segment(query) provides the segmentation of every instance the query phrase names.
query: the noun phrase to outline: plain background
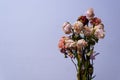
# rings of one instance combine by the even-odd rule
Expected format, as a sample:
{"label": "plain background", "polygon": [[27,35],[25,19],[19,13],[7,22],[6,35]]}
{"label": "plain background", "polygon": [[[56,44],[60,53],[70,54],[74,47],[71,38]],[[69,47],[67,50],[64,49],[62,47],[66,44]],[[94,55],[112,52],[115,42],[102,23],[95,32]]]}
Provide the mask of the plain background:
{"label": "plain background", "polygon": [[83,15],[88,8],[94,8],[96,16],[102,19],[103,22],[105,26],[106,33],[106,37],[102,40],[100,40],[95,49],[96,51],[101,53],[101,54],[97,56],[95,62],[94,60],[95,66],[94,64],[95,69],[94,74],[96,74],[96,78],[93,80],[120,80],[120,63],[119,59],[120,55],[120,6],[120,0],[0,0],[0,80],[76,80],[76,73],[74,65],[72,63],[69,58],[65,59],[63,55],[59,52],[57,45],[60,38],[60,37],[65,34],[62,32],[62,24],[66,21],[70,21],[68,22],[74,23],[78,17],[78,16]]}

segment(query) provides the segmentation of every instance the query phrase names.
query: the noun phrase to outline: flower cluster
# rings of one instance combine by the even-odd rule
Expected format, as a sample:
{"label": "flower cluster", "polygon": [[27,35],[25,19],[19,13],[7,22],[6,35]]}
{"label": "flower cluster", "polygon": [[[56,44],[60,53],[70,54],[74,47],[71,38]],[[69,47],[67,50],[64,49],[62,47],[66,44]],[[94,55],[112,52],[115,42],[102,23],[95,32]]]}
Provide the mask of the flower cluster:
{"label": "flower cluster", "polygon": [[[78,74],[79,75],[77,75],[80,80],[84,80],[82,79],[83,75],[86,76],[88,76],[90,79],[91,80],[93,71],[93,65],[92,61],[94,58],[96,54],[95,55],[94,47],[95,44],[98,43],[98,40],[103,38],[105,37],[105,33],[104,26],[100,18],[96,17],[95,18],[94,10],[91,8],[87,10],[86,14],[79,17],[78,18],[72,25],[70,22],[66,22],[62,25],[63,31],[64,33],[68,35],[69,36],[63,36],[59,41],[58,46],[60,50],[60,52],[64,54],[66,58],[67,57],[69,56],[72,59],[76,59],[78,63],[77,62],[78,66],[75,68],[77,68]],[[87,80],[89,79],[84,79]]]}
{"label": "flower cluster", "polygon": [[89,9],[88,9],[85,16],[82,16],[78,17],[77,21],[73,24],[73,25],[68,22],[65,22],[62,27],[63,27],[63,29],[64,33],[70,35],[68,36],[63,36],[60,40],[58,46],[61,52],[65,54],[65,55],[69,54],[73,54],[71,55],[76,56],[72,53],[74,53],[74,49],[75,51],[76,49],[80,51],[79,52],[83,49],[81,48],[86,48],[92,46],[92,48],[95,44],[96,43],[97,43],[99,39],[104,38],[105,34],[104,26],[100,19],[96,17],[93,16],[95,15],[93,9],[91,8]]}

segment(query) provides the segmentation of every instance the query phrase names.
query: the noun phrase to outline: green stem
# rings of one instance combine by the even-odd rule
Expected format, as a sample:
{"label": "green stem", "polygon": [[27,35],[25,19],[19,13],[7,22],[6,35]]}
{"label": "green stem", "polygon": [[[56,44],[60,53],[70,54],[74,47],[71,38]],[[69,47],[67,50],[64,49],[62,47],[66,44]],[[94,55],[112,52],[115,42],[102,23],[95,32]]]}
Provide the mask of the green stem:
{"label": "green stem", "polygon": [[85,49],[84,48],[81,56],[82,57],[78,57],[79,55],[79,53],[76,57],[77,61],[77,80],[93,80],[91,79],[92,77],[91,72],[89,72],[90,64],[91,66],[90,59],[86,57]]}
{"label": "green stem", "polygon": [[81,65],[80,58],[78,56],[79,54],[76,56],[78,69],[77,70],[77,80],[82,80],[81,75]]}

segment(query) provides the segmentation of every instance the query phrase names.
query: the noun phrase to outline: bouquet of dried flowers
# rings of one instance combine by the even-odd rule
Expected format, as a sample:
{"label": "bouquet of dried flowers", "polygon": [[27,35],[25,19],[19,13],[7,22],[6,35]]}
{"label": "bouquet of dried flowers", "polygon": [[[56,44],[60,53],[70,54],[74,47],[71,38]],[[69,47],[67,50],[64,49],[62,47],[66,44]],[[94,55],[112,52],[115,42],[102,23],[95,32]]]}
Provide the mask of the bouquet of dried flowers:
{"label": "bouquet of dried flowers", "polygon": [[72,24],[69,22],[65,22],[62,27],[65,34],[68,34],[65,36],[61,37],[59,41],[58,46],[60,50],[60,52],[64,54],[65,58],[70,57],[72,62],[74,63],[77,73],[77,80],[91,80],[96,76],[93,76],[94,69],[93,65],[93,61],[95,58],[95,56],[99,54],[94,51],[94,47],[97,42],[98,44],[99,39],[100,39],[104,38],[105,34],[104,26],[100,18],[96,17],[95,16],[93,8],[91,8],[87,10],[85,15],[80,16],[74,24]]}

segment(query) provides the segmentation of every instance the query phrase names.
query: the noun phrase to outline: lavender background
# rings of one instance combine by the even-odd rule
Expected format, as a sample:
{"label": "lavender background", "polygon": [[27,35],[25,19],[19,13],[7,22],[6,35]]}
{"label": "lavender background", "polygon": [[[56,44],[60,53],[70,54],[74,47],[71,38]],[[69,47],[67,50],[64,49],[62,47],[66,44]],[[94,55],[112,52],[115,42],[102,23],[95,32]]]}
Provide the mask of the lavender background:
{"label": "lavender background", "polygon": [[57,47],[58,42],[60,37],[64,34],[62,31],[61,25],[66,21],[73,23],[76,21],[77,17],[85,13],[85,12],[88,8],[93,7],[97,16],[101,18],[105,26],[106,34],[106,35],[105,39],[99,41],[99,42],[96,46],[95,51],[102,53],[96,57],[95,64],[95,70],[94,74],[98,75],[96,76],[95,80],[120,80],[120,65],[119,61],[120,53],[120,25],[120,0],[0,0],[0,80],[76,80],[76,73],[75,68],[70,59],[64,59],[63,55],[60,53]]}

